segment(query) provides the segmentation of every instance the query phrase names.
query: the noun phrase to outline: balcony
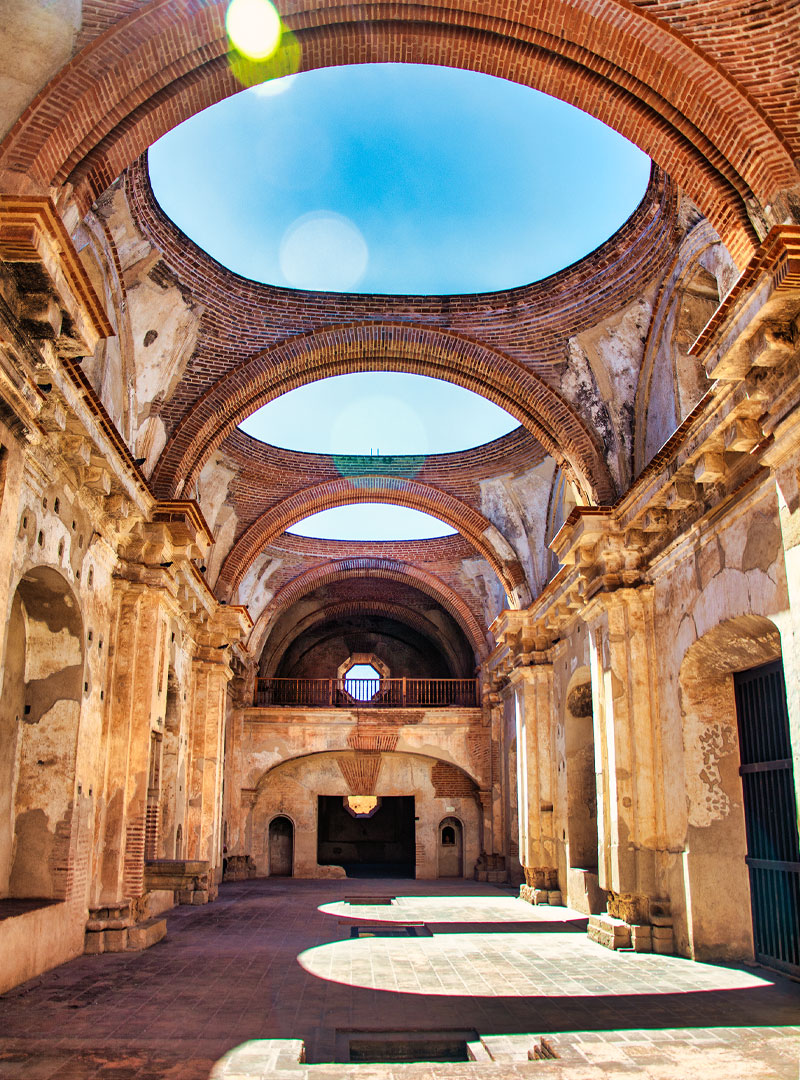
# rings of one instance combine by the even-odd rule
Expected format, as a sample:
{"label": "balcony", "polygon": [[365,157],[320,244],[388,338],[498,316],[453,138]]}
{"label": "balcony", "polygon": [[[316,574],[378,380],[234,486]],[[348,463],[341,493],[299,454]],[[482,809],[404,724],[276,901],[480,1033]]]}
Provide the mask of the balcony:
{"label": "balcony", "polygon": [[311,679],[269,678],[257,680],[254,704],[258,707],[291,706],[295,707],[359,709],[364,708],[435,708],[446,707],[475,708],[480,705],[478,679],[422,679],[406,678],[384,679]]}

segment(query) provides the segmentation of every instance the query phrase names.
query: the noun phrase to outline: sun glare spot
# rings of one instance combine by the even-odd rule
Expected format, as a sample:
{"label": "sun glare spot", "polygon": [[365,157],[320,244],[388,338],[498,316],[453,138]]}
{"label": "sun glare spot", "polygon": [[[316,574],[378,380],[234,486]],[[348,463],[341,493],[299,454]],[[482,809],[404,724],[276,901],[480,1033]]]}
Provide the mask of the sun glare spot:
{"label": "sun glare spot", "polygon": [[357,285],[366,270],[368,262],[368,249],[361,232],[349,219],[329,211],[316,211],[296,219],[285,232],[280,245],[279,259],[281,271],[288,282],[296,288],[315,290],[346,291]]}
{"label": "sun glare spot", "polygon": [[260,98],[276,97],[284,94],[291,90],[294,82],[294,75],[287,75],[282,77],[277,77],[264,82],[257,85],[252,88],[253,95]]}
{"label": "sun glare spot", "polygon": [[256,61],[266,60],[275,53],[280,42],[281,34],[281,20],[273,4],[268,0],[231,0],[226,15],[226,29],[231,43],[243,56]]}

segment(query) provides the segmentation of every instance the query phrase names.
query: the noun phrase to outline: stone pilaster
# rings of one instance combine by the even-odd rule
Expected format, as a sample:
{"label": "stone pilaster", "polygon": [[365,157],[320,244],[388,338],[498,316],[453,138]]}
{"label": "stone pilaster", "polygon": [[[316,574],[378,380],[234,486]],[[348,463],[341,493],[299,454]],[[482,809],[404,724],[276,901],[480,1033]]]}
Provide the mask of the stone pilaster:
{"label": "stone pilaster", "polygon": [[552,730],[553,706],[553,664],[544,661],[515,669],[510,673],[508,684],[513,697],[517,735],[517,762],[519,851],[527,885],[552,890],[557,889],[556,846],[554,827],[554,792]]}
{"label": "stone pilaster", "polygon": [[102,855],[98,907],[142,894],[144,887],[144,853],[150,735],[157,717],[165,686],[165,631],[168,615],[165,596],[159,590],[120,579],[116,585],[115,628],[113,647],[113,664],[107,713],[108,744],[105,789]]}
{"label": "stone pilaster", "polygon": [[597,780],[599,883],[609,894],[609,913],[631,924],[650,923],[651,911],[661,912],[669,906],[659,895],[657,853],[665,847],[663,772],[655,676],[655,643],[651,587],[642,586],[598,594],[586,609],[586,620],[590,635],[596,776]]}
{"label": "stone pilaster", "polygon": [[227,684],[231,677],[231,671],[223,650],[213,647],[199,647],[193,662],[193,704],[190,737],[191,756],[187,821],[187,845],[189,858],[206,860],[213,870],[221,865],[221,838],[222,792]]}

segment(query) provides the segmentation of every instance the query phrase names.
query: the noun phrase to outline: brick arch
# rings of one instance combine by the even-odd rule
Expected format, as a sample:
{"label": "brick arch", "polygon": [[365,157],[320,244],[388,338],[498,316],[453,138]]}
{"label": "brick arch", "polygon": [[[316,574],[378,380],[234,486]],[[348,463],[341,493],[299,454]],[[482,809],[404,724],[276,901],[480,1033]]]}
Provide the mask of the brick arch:
{"label": "brick arch", "polygon": [[[388,757],[410,757],[421,758],[432,763],[432,768],[443,767],[444,775],[455,773],[466,778],[476,794],[480,791],[482,786],[480,776],[473,775],[467,768],[448,759],[440,758],[434,753],[430,753],[430,747],[421,747],[411,746],[407,749],[397,750],[397,733],[392,731],[376,732],[370,731],[369,735],[378,743],[372,751]],[[362,740],[352,739],[352,733],[343,728],[343,739],[341,745],[311,750],[294,754],[273,763],[267,767],[250,790],[254,792],[256,802],[264,793],[268,782],[275,772],[285,766],[325,755],[335,758],[352,755],[354,750],[363,749],[357,744]],[[350,745],[351,741],[356,742],[356,746]],[[484,785],[489,777],[484,777]]]}
{"label": "brick arch", "polygon": [[492,523],[470,505],[437,488],[401,477],[367,475],[341,478],[296,492],[261,515],[242,535],[229,553],[220,572],[217,589],[228,601],[263,548],[292,525],[310,515],[327,509],[356,503],[375,502],[407,507],[432,514],[455,528],[492,567],[503,585],[511,608],[522,608],[531,602],[531,595],[524,571],[512,547]]}
{"label": "brick arch", "polygon": [[[357,62],[416,62],[468,67],[532,86],[563,99],[605,122],[642,148],[683,187],[711,221],[740,265],[749,258],[758,239],[747,207],[766,208],[776,193],[798,183],[787,142],[750,94],[688,38],[627,0],[544,0],[513,19],[504,0],[491,0],[478,12],[454,0],[435,4],[366,2],[342,6],[331,1],[301,0],[285,18],[301,43],[304,69]],[[227,66],[223,17],[226,0],[150,0],[92,41],[46,86],[11,129],[0,148],[0,170],[41,191],[64,184],[83,210],[149,145],[177,123],[239,89]]]}
{"label": "brick arch", "polygon": [[259,407],[299,386],[331,376],[362,371],[395,371],[425,375],[458,384],[496,403],[520,421],[561,465],[590,502],[600,504],[614,502],[615,490],[604,456],[578,415],[544,380],[515,359],[465,336],[413,324],[384,322],[344,325],[289,338],[245,361],[217,381],[185,415],[172,434],[151,477],[155,489],[162,497],[178,497],[190,489],[206,461],[237,425]]}
{"label": "brick arch", "polygon": [[271,631],[281,614],[309,593],[324,585],[348,579],[367,578],[399,582],[416,589],[437,602],[459,625],[480,661],[488,655],[488,643],[491,639],[491,633],[482,627],[466,602],[455,590],[439,578],[421,568],[395,560],[361,557],[352,557],[321,564],[306,571],[290,581],[279,590],[256,621],[248,646],[251,653],[259,655]]}
{"label": "brick arch", "polygon": [[459,660],[450,643],[439,627],[423,615],[404,604],[389,600],[372,598],[341,601],[330,604],[310,613],[300,620],[293,623],[288,632],[271,647],[267,660],[261,659],[259,677],[270,677],[294,641],[305,631],[322,623],[359,615],[374,614],[393,619],[410,627],[422,636],[434,641],[447,657],[453,671],[458,670]]}

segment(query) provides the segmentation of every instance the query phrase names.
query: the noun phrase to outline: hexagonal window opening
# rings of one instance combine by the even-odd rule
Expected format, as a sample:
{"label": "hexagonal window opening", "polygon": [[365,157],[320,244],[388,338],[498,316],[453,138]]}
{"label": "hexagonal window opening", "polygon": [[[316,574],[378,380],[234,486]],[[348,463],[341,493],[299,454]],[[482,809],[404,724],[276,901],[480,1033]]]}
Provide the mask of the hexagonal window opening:
{"label": "hexagonal window opening", "polygon": [[345,689],[354,699],[362,701],[371,700],[379,690],[380,682],[380,673],[370,664],[357,664],[348,670],[344,683]]}
{"label": "hexagonal window opening", "polygon": [[354,654],[340,666],[338,674],[345,692],[356,701],[366,702],[372,700],[380,693],[383,681],[388,679],[390,674],[389,667],[373,654]]}

